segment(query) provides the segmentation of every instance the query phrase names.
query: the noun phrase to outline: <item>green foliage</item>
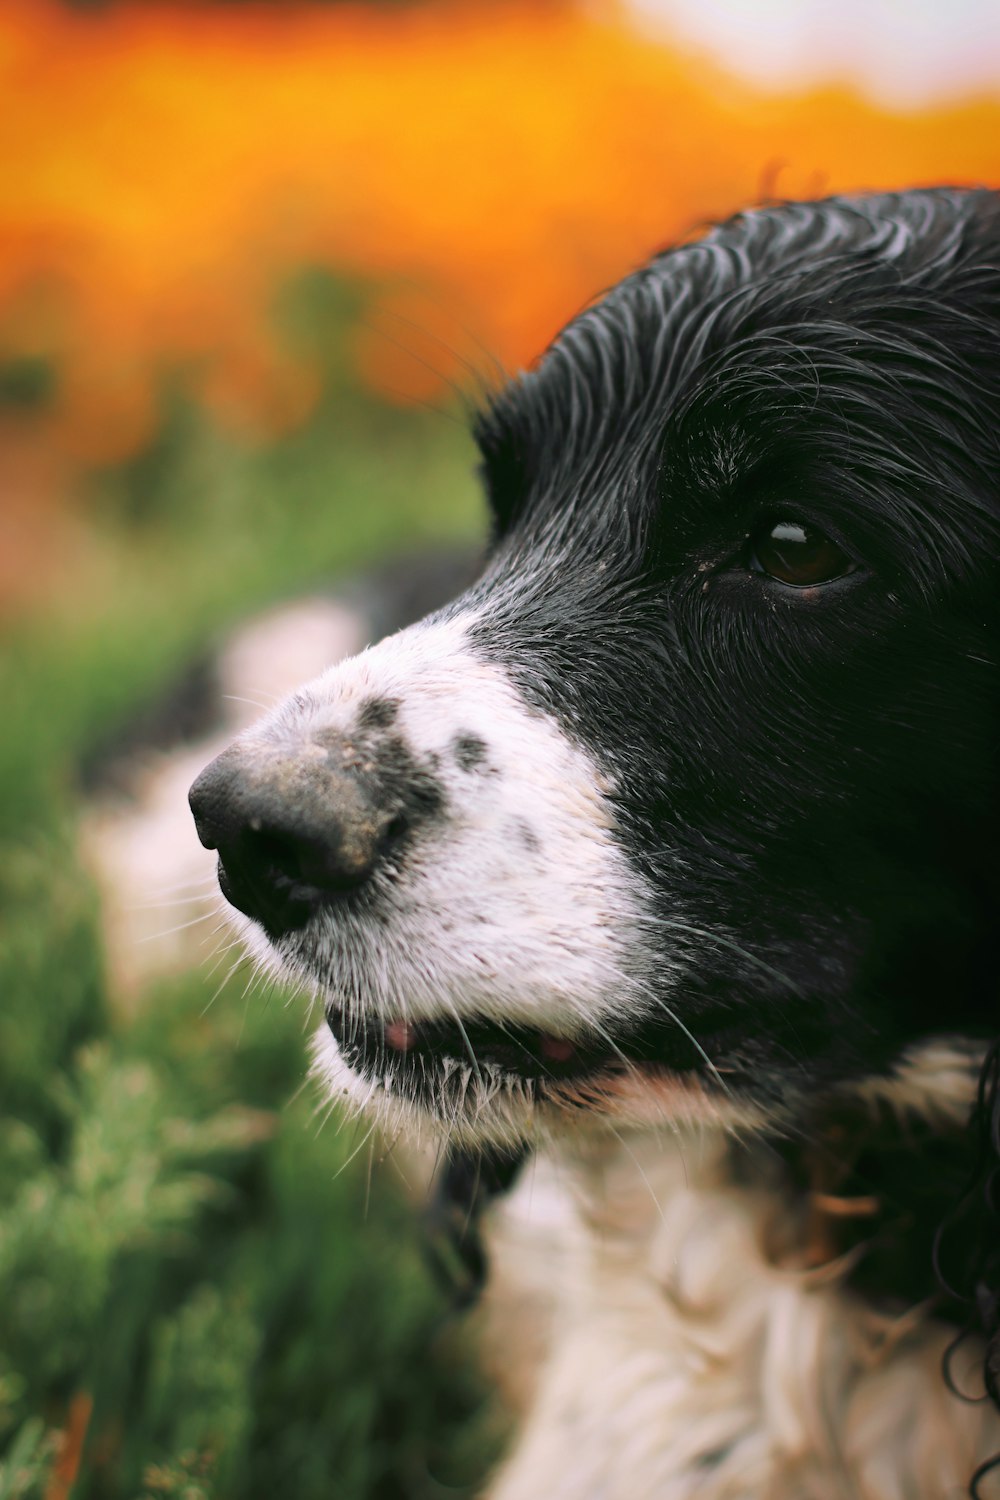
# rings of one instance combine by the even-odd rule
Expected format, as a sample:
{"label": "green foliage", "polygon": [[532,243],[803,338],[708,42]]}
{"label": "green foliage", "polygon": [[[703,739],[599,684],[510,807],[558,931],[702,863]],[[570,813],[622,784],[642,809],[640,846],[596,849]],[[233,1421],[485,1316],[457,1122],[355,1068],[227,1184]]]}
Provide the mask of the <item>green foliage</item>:
{"label": "green foliage", "polygon": [[197,976],[158,985],[129,1018],[117,1015],[104,990],[95,897],[74,849],[75,768],[112,728],[154,695],[193,649],[244,611],[419,539],[473,532],[478,506],[462,475],[468,454],[425,422],[355,407],[353,433],[319,420],[301,436],[257,452],[226,443],[183,412],[144,464],[102,479],[91,542],[72,598],[8,636],[0,677],[8,728],[0,739],[0,1372],[0,1500],[274,1500],[392,1500],[469,1494],[495,1448],[496,1434],[464,1349],[422,1264],[414,1208],[351,1127],[335,1119],[319,1130],[307,1088],[302,1003],[282,995],[242,997],[237,978],[210,1003],[214,981]]}

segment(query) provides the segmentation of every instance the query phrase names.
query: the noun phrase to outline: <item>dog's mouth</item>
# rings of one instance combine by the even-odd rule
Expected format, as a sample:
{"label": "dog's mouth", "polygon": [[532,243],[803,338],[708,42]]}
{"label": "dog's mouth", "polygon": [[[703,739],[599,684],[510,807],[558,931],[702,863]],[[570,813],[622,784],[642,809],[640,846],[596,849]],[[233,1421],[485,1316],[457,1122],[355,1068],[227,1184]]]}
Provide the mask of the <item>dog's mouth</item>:
{"label": "dog's mouth", "polygon": [[[614,1076],[640,1072],[677,1078],[702,1076],[706,1054],[692,1039],[659,1021],[649,1021],[620,1036],[581,1034],[570,1036],[511,1022],[500,1023],[481,1017],[410,1020],[360,1016],[333,1005],[326,1010],[326,1020],[344,1063],[355,1073],[389,1092],[429,1106],[435,1113],[445,1106],[458,1112],[482,1095],[482,1085],[490,1092],[515,1089],[521,1096],[555,1103],[584,1102],[593,1094],[592,1086],[609,1083]],[[719,1080],[718,1070],[709,1062],[709,1074]]]}
{"label": "dog's mouth", "polygon": [[493,1082],[517,1082],[536,1092],[547,1083],[565,1083],[583,1079],[614,1064],[617,1055],[607,1042],[573,1038],[522,1025],[472,1018],[466,1020],[442,1019],[416,1021],[348,1016],[340,1007],[329,1007],[325,1017],[346,1065],[370,1080],[414,1094],[437,1091],[443,1078],[455,1073],[487,1076]]}

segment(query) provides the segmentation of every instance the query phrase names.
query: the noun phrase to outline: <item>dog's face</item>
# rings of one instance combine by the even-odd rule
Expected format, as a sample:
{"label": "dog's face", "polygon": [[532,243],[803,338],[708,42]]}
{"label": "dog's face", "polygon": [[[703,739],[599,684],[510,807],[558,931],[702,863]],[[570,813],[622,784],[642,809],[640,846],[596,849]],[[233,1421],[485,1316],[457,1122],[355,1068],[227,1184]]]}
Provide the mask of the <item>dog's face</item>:
{"label": "dog's face", "polygon": [[191,796],[203,841],[220,851],[220,880],[255,953],[319,994],[326,1018],[317,1055],[330,1087],[404,1120],[441,1119],[460,1136],[509,1138],[605,1115],[614,1122],[715,1115],[740,1123],[787,1119],[822,1091],[890,1072],[931,1037],[970,1042],[994,1032],[996,572],[1000,474],[1000,212],[995,195],[940,191],[758,210],[654,261],[565,329],[537,368],[504,391],[479,426],[496,539],[482,579],[448,608],[323,675],[277,709],[202,774]]}

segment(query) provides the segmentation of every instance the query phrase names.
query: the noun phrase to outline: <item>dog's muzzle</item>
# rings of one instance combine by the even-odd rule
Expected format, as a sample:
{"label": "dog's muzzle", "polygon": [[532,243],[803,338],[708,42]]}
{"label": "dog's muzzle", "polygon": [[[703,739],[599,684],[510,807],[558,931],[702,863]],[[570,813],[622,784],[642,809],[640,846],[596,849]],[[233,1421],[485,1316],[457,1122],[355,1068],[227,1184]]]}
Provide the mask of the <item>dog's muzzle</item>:
{"label": "dog's muzzle", "polygon": [[202,771],[189,796],[201,843],[218,852],[221,893],[247,920],[236,923],[257,961],[305,987],[321,1002],[327,1023],[316,1038],[318,1068],[331,1089],[365,1107],[410,1107],[416,1122],[464,1120],[478,1137],[514,1138],[539,1100],[578,1091],[592,1077],[628,1062],[623,1033],[645,1014],[645,882],[617,841],[610,782],[556,720],[527,701],[502,667],[470,649],[468,616],[421,622],[331,669],[279,707]]}

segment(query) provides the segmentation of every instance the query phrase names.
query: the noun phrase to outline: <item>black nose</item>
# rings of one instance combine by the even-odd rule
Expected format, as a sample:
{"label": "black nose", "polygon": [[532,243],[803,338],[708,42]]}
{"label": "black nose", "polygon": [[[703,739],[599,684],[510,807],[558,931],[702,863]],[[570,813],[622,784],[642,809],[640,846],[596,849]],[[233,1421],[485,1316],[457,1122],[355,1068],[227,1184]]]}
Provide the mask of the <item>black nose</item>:
{"label": "black nose", "polygon": [[206,848],[219,850],[219,886],[232,905],[260,922],[272,939],[303,925],[319,907],[335,904],[367,882],[387,852],[405,837],[411,822],[402,796],[386,787],[371,764],[362,769],[334,747],[307,743],[292,745],[235,744],[211,763],[192,785],[189,798],[199,837]]}

